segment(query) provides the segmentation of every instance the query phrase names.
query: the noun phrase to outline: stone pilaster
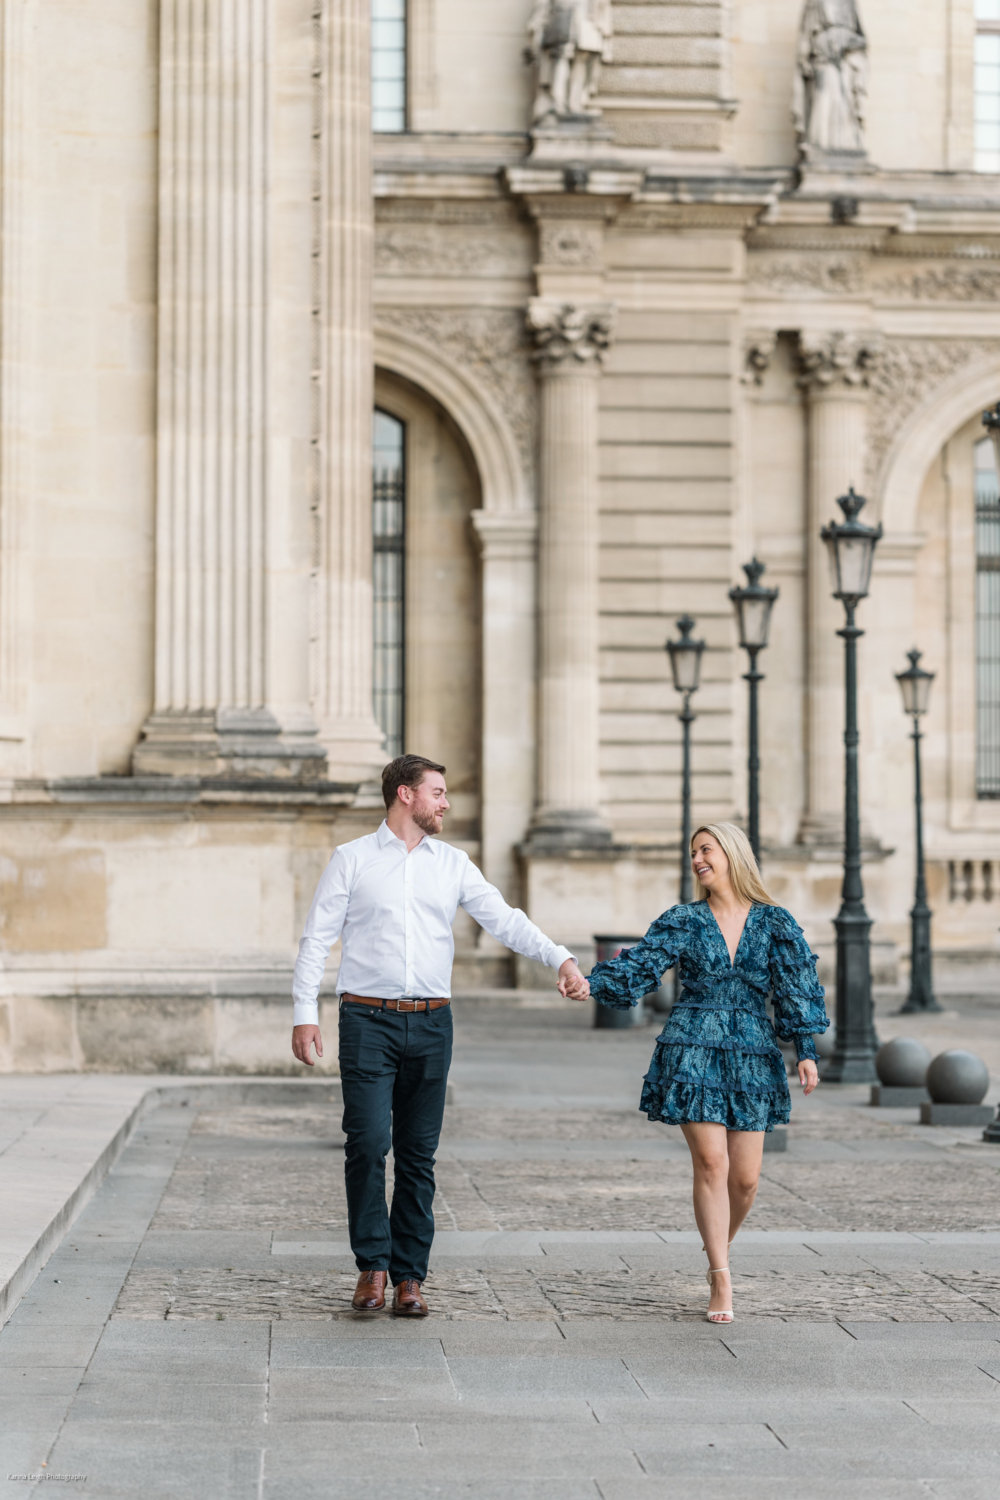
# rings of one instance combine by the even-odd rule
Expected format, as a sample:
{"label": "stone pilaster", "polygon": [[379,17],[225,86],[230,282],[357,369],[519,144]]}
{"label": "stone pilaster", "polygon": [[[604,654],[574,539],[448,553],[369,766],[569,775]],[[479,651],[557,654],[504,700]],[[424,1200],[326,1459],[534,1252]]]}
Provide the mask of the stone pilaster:
{"label": "stone pilaster", "polygon": [[282,674],[268,639],[268,307],[270,0],[163,0],[161,11],[160,163],[155,702],[132,761],[137,774],[313,778],[324,774],[324,754],[305,703],[294,705],[284,723],[270,707],[270,676]]}
{"label": "stone pilaster", "polygon": [[483,643],[483,702],[481,792],[481,864],[486,876],[518,905],[521,901],[515,851],[530,824],[535,796],[536,689],[535,684],[537,649],[535,626],[538,516],[534,510],[478,511],[472,517],[482,557]]}
{"label": "stone pilaster", "polygon": [[614,310],[608,305],[561,304],[543,296],[531,304],[528,321],[535,337],[540,378],[539,692],[538,802],[530,842],[563,843],[570,847],[610,843],[610,833],[601,820],[599,782],[598,575],[598,383],[602,357],[611,340]]}
{"label": "stone pilaster", "polygon": [[313,671],[315,707],[333,778],[369,778],[383,762],[382,735],[374,719],[372,700],[372,429],[374,394],[373,295],[374,218],[371,146],[371,21],[369,0],[341,0],[324,5],[319,72],[322,80],[321,231],[319,318],[320,420]]}
{"label": "stone pilaster", "polygon": [[825,523],[838,517],[836,501],[850,486],[861,486],[866,466],[869,379],[879,355],[879,343],[873,336],[842,333],[801,333],[799,340],[800,381],[808,397],[807,631],[806,716],[807,758],[807,803],[800,834],[804,843],[837,846],[842,840],[844,762],[843,739],[843,643],[836,634],[843,624],[843,607],[833,596],[829,564],[820,532]]}

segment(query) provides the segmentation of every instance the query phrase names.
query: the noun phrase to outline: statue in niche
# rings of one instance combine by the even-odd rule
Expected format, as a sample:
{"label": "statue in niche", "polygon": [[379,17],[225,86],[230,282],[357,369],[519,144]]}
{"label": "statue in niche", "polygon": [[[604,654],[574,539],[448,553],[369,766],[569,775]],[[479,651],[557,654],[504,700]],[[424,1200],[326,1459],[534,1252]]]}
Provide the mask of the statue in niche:
{"label": "statue in niche", "polygon": [[602,62],[610,60],[610,40],[612,33],[611,0],[537,0],[528,27],[531,43],[525,50],[525,61],[538,64],[538,84],[533,116],[533,125],[551,124],[566,120],[594,120],[600,113],[593,106]]}
{"label": "statue in niche", "polygon": [[799,36],[793,107],[793,119],[804,157],[826,154],[864,154],[864,127],[868,72],[867,40],[860,22],[855,0],[806,0]]}

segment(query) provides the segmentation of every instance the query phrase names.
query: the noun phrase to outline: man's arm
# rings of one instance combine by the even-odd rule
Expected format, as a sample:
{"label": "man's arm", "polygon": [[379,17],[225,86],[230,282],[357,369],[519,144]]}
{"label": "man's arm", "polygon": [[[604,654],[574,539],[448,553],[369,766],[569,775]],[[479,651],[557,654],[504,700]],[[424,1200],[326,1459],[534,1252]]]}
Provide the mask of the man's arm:
{"label": "man's arm", "polygon": [[562,995],[583,1001],[589,994],[589,986],[569,951],[551,941],[521,910],[510,907],[496,888],[490,884],[476,867],[468,860],[463,880],[459,903],[480,926],[508,948],[557,970],[559,975],[558,988]]}
{"label": "man's arm", "polygon": [[338,849],[320,879],[300,942],[293,980],[293,997],[294,1003],[292,1051],[298,1060],[312,1066],[312,1050],[314,1046],[318,1057],[324,1056],[319,1025],[318,997],[330,949],[340,936],[346,917],[349,899],[350,880],[346,857]]}

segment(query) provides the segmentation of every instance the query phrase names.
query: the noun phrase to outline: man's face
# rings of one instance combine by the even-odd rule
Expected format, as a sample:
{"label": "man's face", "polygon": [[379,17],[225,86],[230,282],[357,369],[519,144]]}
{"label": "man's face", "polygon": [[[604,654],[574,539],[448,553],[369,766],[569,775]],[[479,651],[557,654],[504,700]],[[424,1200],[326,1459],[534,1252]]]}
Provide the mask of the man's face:
{"label": "man's face", "polygon": [[449,809],[444,778],[438,773],[427,772],[417,788],[400,788],[400,796],[406,801],[414,822],[427,834],[439,834],[442,829],[444,815]]}

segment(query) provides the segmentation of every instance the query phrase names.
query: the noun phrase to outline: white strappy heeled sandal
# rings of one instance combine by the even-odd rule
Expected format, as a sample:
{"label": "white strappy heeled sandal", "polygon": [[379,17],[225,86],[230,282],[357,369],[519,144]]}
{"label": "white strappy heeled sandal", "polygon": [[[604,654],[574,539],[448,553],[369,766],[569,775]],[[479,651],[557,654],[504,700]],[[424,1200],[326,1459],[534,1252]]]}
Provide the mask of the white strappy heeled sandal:
{"label": "white strappy heeled sandal", "polygon": [[[733,1310],[709,1311],[706,1315],[708,1322],[715,1324],[728,1324],[733,1322]],[[729,1271],[729,1266],[722,1268],[707,1269],[706,1279],[710,1286],[714,1286],[713,1276],[724,1271]]]}

